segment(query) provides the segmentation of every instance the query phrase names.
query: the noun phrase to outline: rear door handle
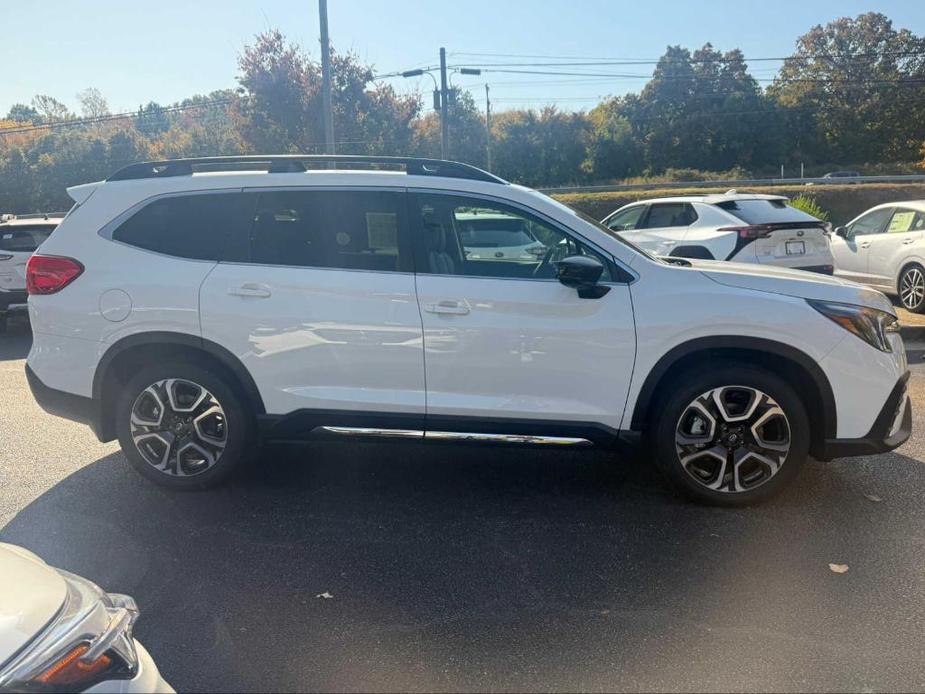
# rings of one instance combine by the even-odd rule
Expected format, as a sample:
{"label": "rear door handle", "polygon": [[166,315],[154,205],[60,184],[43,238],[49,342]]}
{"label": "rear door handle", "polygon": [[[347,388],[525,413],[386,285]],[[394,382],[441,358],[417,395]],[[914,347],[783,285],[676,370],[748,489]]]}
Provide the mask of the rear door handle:
{"label": "rear door handle", "polygon": [[267,298],[271,296],[271,292],[270,287],[264,284],[256,283],[246,283],[239,286],[228,288],[228,294],[233,296],[257,298]]}
{"label": "rear door handle", "polygon": [[903,245],[910,245],[916,242],[914,238],[907,238],[902,241]]}
{"label": "rear door handle", "polygon": [[871,245],[869,241],[865,242],[859,243],[859,248],[865,249],[869,247]]}
{"label": "rear door handle", "polygon": [[470,313],[470,307],[464,302],[450,300],[447,300],[425,305],[425,311],[436,314],[455,315],[466,315]]}

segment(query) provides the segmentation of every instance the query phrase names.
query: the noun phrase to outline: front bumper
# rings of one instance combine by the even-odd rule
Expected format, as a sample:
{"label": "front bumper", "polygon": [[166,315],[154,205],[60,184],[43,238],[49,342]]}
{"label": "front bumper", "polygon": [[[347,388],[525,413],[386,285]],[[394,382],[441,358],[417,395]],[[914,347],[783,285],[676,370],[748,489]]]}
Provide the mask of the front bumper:
{"label": "front bumper", "polygon": [[161,694],[175,694],[174,690],[161,676],[151,656],[141,644],[135,641],[135,646],[138,657],[138,671],[132,680],[106,680],[86,690],[84,694],[132,694],[136,693]]}
{"label": "front bumper", "polygon": [[896,383],[869,432],[866,436],[854,439],[828,439],[824,441],[821,453],[818,457],[822,460],[831,460],[835,458],[857,456],[874,455],[890,451],[901,445],[910,437],[912,428],[912,405],[907,389],[910,374],[908,370]]}

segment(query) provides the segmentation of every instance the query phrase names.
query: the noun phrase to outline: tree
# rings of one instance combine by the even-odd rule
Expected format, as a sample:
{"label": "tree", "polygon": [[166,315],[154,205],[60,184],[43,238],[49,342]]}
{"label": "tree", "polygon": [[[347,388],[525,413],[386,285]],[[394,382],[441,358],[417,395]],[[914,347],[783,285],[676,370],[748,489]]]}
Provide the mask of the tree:
{"label": "tree", "polygon": [[48,95],[38,94],[32,100],[32,107],[40,116],[44,122],[53,122],[67,120],[74,116],[63,103]]}
{"label": "tree", "polygon": [[849,162],[914,159],[925,135],[925,122],[915,116],[925,108],[925,40],[906,29],[894,30],[891,20],[881,13],[870,12],[854,18],[842,17],[823,26],[817,25],[797,40],[795,54],[785,62],[769,91],[781,106],[794,113],[813,113],[813,119],[801,118],[793,120],[811,131],[801,133],[801,142],[818,160]]}
{"label": "tree", "polygon": [[40,122],[41,118],[37,110],[34,108],[25,104],[17,103],[12,106],[6,117],[7,120],[13,121],[19,124],[36,124]]}
{"label": "tree", "polygon": [[583,113],[563,113],[548,105],[538,112],[534,110],[516,110],[499,113],[493,122],[494,168],[501,176],[516,182],[532,185],[580,183],[583,177],[582,165],[586,157],[585,141],[590,131],[590,123]]}
{"label": "tree", "polygon": [[109,115],[110,111],[106,99],[98,89],[91,87],[78,93],[77,98],[81,105],[81,113],[84,118],[98,118],[104,116]]}

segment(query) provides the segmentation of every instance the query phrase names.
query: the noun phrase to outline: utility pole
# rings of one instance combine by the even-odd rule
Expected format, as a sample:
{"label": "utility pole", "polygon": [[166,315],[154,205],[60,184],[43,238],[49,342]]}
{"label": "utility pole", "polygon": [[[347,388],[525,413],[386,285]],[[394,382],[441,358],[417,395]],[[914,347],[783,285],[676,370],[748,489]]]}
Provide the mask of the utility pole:
{"label": "utility pole", "polygon": [[448,125],[448,107],[449,95],[447,81],[446,58],[446,52],[444,47],[440,47],[440,54],[441,94],[441,159],[447,159],[449,150]]}
{"label": "utility pole", "polygon": [[319,9],[322,61],[322,98],[323,122],[326,154],[335,154],[335,146],[332,107],[332,96],[330,54],[330,46],[328,28],[327,0],[319,0]]}
{"label": "utility pole", "polygon": [[486,146],[487,170],[491,171],[492,166],[491,153],[492,138],[491,129],[491,108],[489,92],[489,85],[485,83],[486,109]]}

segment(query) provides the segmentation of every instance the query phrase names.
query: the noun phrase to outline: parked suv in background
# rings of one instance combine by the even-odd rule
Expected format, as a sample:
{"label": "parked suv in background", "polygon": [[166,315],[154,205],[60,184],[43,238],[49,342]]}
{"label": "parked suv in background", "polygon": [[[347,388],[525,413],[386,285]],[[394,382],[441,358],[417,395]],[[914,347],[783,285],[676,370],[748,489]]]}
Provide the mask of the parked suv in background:
{"label": "parked suv in background", "polygon": [[[697,500],[738,506],[767,498],[793,480],[808,454],[822,459],[890,450],[905,441],[912,427],[906,358],[892,307],[882,293],[839,279],[778,268],[654,257],[555,200],[461,163],[411,159],[290,156],[168,161],[131,165],[102,182],[68,189],[77,205],[28,265],[29,307],[35,336],[26,371],[34,394],[46,410],[88,423],[103,442],[117,437],[133,467],[151,480],[176,488],[204,487],[222,481],[264,441],[347,436],[577,447],[609,445],[641,435],[666,477]],[[543,256],[477,260],[465,254],[460,235],[473,214],[518,218],[547,249]],[[334,162],[404,170],[305,170]]]}
{"label": "parked suv in background", "polygon": [[837,228],[831,245],[836,262],[836,275],[872,286],[890,295],[898,296],[905,309],[918,313],[925,311],[925,200],[881,204],[868,210],[844,226]]}
{"label": "parked suv in background", "polygon": [[28,215],[3,215],[0,219],[0,333],[6,330],[8,315],[19,310],[25,312],[27,296],[25,274],[26,263],[32,254],[51,233],[61,221],[63,214],[32,214]]}
{"label": "parked suv in background", "polygon": [[652,253],[668,256],[768,264],[829,274],[833,273],[833,257],[830,249],[827,224],[789,205],[787,198],[780,196],[741,193],[731,190],[724,194],[661,198],[633,203],[619,209],[603,220],[604,225]]}

